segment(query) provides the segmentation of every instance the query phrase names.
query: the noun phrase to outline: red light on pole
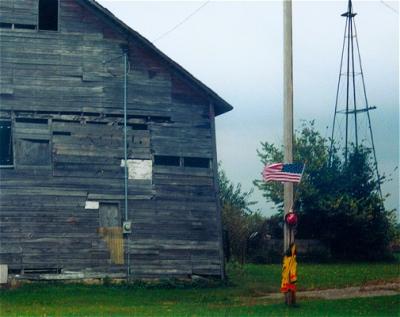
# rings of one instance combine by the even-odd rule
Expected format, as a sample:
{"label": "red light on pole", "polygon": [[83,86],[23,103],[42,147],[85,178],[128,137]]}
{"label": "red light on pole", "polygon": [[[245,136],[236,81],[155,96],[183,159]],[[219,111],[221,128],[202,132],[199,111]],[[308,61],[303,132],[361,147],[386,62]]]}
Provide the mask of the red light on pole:
{"label": "red light on pole", "polygon": [[296,213],[292,212],[289,212],[285,217],[285,221],[288,225],[292,227],[296,225],[298,221],[298,217]]}

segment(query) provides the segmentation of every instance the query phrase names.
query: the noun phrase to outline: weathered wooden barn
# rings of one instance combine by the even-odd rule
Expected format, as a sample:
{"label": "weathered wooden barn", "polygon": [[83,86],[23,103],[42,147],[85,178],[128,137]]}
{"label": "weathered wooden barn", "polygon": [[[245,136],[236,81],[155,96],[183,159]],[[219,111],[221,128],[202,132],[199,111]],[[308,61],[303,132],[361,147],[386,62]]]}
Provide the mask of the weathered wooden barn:
{"label": "weathered wooden barn", "polygon": [[218,206],[217,164],[214,117],[232,109],[230,105],[160,51],[151,43],[126,25],[93,0],[0,0],[1,81],[0,86],[0,174],[0,264],[8,264],[9,272],[23,278],[55,279],[60,278],[120,277],[145,278],[207,276],[224,276],[220,210]]}

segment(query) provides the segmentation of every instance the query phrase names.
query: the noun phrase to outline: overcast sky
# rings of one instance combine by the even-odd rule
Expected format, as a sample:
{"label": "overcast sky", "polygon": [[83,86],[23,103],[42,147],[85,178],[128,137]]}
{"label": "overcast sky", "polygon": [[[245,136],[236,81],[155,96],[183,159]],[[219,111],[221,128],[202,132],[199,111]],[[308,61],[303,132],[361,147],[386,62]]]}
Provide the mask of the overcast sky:
{"label": "overcast sky", "polygon": [[[234,110],[217,118],[217,135],[218,157],[231,180],[242,184],[243,188],[251,189],[253,180],[259,178],[262,167],[256,154],[262,140],[282,144],[282,66],[283,39],[282,32],[282,1],[210,1],[176,29],[154,42],[159,37],[190,15],[205,2],[180,1],[176,2],[99,0],[99,2],[127,24],[152,42],[160,49],[216,92],[233,106]],[[399,163],[399,3],[391,1],[353,1],[354,11],[358,13],[356,23],[369,104],[378,108],[370,113],[380,171],[393,178],[383,186],[383,192],[391,195],[387,200],[386,207],[399,209],[399,173],[395,169]],[[323,136],[329,136],[331,131],[345,19],[339,15],[346,11],[346,1],[295,1],[293,5],[294,87],[295,126],[299,127],[301,121],[315,119],[318,128]],[[257,207],[268,216],[275,212],[256,189],[253,198],[259,202]]]}

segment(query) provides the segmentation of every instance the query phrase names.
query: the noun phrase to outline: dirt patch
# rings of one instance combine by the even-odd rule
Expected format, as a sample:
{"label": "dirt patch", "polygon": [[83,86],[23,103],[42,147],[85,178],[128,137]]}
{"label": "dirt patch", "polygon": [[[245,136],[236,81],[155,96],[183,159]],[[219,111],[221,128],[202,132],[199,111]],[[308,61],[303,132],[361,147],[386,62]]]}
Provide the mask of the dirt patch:
{"label": "dirt patch", "polygon": [[[349,287],[337,289],[325,289],[321,290],[301,291],[297,292],[296,297],[300,299],[305,298],[336,299],[355,298],[364,297],[387,296],[400,294],[400,284],[399,280],[394,282],[373,284],[365,285],[354,287]],[[278,299],[284,296],[280,293],[275,293],[267,295],[258,298],[263,300],[272,299]]]}

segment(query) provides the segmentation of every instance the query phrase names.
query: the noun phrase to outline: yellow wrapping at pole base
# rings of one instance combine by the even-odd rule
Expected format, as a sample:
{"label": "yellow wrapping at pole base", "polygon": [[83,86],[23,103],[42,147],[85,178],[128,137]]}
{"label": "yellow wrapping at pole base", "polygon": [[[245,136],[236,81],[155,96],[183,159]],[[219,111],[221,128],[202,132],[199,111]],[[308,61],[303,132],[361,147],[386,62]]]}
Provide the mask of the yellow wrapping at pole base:
{"label": "yellow wrapping at pole base", "polygon": [[296,292],[297,272],[296,249],[296,247],[294,243],[290,245],[290,249],[285,255],[283,259],[282,277],[281,286],[281,292],[285,293],[291,291]]}

